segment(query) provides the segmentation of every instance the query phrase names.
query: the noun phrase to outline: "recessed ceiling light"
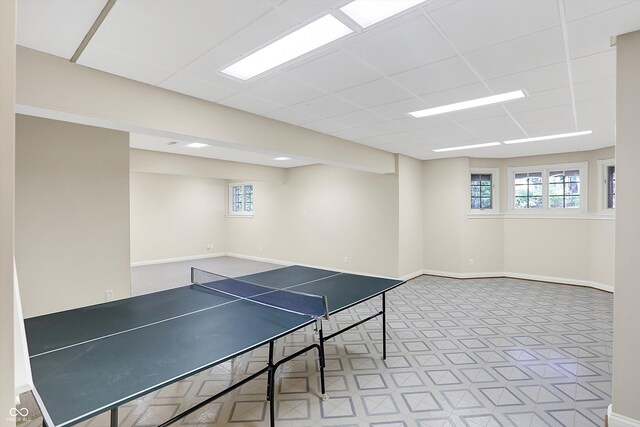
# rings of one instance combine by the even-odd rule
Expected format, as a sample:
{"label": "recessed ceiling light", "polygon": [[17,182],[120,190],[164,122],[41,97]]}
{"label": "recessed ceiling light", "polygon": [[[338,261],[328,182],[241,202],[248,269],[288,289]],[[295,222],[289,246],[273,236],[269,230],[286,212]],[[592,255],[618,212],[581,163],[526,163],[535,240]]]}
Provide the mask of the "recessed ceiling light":
{"label": "recessed ceiling light", "polygon": [[355,0],[339,9],[362,27],[366,28],[374,24],[406,10],[424,1],[425,0]]}
{"label": "recessed ceiling light", "polygon": [[501,145],[501,143],[499,142],[489,142],[491,143],[486,143],[471,145],[452,147],[437,149],[431,150],[434,152],[444,152],[461,150],[486,147]]}
{"label": "recessed ceiling light", "polygon": [[326,15],[264,47],[224,69],[221,72],[243,80],[249,79],[331,42],[353,32],[351,29],[330,14]]}
{"label": "recessed ceiling light", "polygon": [[416,118],[418,118],[430,116],[479,107],[523,98],[527,96],[524,90],[519,90],[510,92],[461,102],[441,106],[408,113],[410,115]]}
{"label": "recessed ceiling light", "polygon": [[203,143],[199,143],[195,142],[193,143],[187,144],[186,147],[195,148],[202,148],[210,145]]}
{"label": "recessed ceiling light", "polygon": [[583,131],[567,133],[550,135],[535,137],[519,139],[510,140],[508,141],[504,141],[504,144],[514,144],[528,142],[540,141],[565,138],[577,136],[588,135],[592,133],[592,130],[586,130],[588,131]]}
{"label": "recessed ceiling light", "polygon": [[287,157],[276,157],[272,160],[280,161],[284,161],[291,160],[291,158]]}

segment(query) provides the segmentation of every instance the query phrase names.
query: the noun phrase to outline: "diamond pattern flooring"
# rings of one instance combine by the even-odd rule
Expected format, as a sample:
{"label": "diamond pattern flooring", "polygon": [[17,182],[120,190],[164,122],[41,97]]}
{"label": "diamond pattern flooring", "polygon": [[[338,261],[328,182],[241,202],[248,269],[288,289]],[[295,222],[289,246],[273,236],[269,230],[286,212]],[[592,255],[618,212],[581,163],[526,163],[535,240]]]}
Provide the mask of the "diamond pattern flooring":
{"label": "diamond pattern flooring", "polygon": [[[277,373],[276,413],[278,426],[512,426],[523,427],[554,426],[603,426],[611,391],[613,295],[592,289],[504,278],[466,280],[421,276],[387,294],[388,359],[381,360],[381,328],[378,319],[368,322],[326,343],[326,387],[330,400],[320,400],[316,354],[311,352],[282,366]],[[255,371],[267,361],[267,346],[131,402],[120,408],[120,426],[154,426]],[[261,376],[176,424],[191,426],[269,426],[269,408],[265,398],[265,378]],[[325,323],[325,333],[344,327],[376,311],[381,303],[378,298],[337,315]],[[315,340],[310,328],[277,341],[276,348],[280,357],[290,354]],[[85,426],[109,426],[108,413],[81,424]]]}

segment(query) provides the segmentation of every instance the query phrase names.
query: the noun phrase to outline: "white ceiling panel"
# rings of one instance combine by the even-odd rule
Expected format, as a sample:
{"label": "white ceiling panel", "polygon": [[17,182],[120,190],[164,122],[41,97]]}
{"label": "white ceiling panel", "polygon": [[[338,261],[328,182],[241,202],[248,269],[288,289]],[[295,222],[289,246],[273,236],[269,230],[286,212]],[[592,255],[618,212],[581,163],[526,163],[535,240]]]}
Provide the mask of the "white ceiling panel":
{"label": "white ceiling panel", "polygon": [[615,97],[616,93],[616,78],[605,78],[605,79],[586,81],[588,82],[581,83],[574,85],[574,89],[576,101],[579,102],[602,98]]}
{"label": "white ceiling panel", "polygon": [[366,126],[358,128],[352,128],[336,132],[331,134],[339,138],[355,141],[361,139],[371,137],[376,134]]}
{"label": "white ceiling panel", "polygon": [[616,97],[608,97],[610,98],[605,98],[589,100],[576,103],[576,109],[579,118],[587,114],[608,114],[615,119],[615,111]]}
{"label": "white ceiling panel", "polygon": [[[462,145],[467,143],[470,141],[478,141],[478,136],[473,134],[457,125],[450,122],[449,124],[431,127],[422,131],[423,134],[434,140],[439,142],[441,146],[439,148],[456,145]],[[483,140],[478,142],[484,142]]]}
{"label": "white ceiling panel", "polygon": [[573,109],[570,103],[563,105],[559,105],[547,108],[537,109],[518,112],[512,112],[512,114],[517,121],[526,128],[526,124],[532,123],[560,118],[567,120],[573,120]]}
{"label": "white ceiling panel", "polygon": [[610,50],[578,59],[572,60],[573,80],[574,84],[584,83],[589,81],[615,77],[616,69],[616,54],[615,49],[610,49]]}
{"label": "white ceiling panel", "polygon": [[505,112],[504,108],[500,105],[494,105],[481,108],[477,108],[455,112],[448,114],[450,118],[459,123],[464,123],[472,121],[480,120],[492,117],[504,116]]}
{"label": "white ceiling panel", "polygon": [[311,19],[317,18],[327,13],[329,9],[341,7],[350,0],[306,0],[302,1],[298,0],[286,0],[277,5],[278,11],[291,17],[301,24]]}
{"label": "white ceiling panel", "polygon": [[[527,136],[532,137],[556,134],[576,131],[574,120],[572,116],[566,116],[562,117],[556,117],[548,120],[544,120],[521,124],[527,133]],[[579,129],[583,131],[588,129]]]}
{"label": "white ceiling panel", "polygon": [[401,119],[395,120],[395,122],[402,125],[410,130],[419,131],[426,131],[421,133],[427,133],[430,128],[448,126],[454,123],[448,116],[442,115],[437,116],[428,117],[420,118],[415,118],[411,116],[407,116]]}
{"label": "white ceiling panel", "polygon": [[303,127],[323,133],[328,134],[332,134],[336,132],[341,131],[352,128],[352,126],[348,124],[339,123],[330,119],[323,119],[314,122],[306,123]]}
{"label": "white ceiling panel", "polygon": [[526,98],[503,104],[509,111],[513,113],[517,112],[537,110],[539,111],[543,109],[560,105],[568,105],[572,103],[571,94],[568,86],[565,86],[549,90],[531,93]]}
{"label": "white ceiling panel", "polygon": [[436,106],[440,106],[472,99],[489,96],[495,94],[495,92],[491,92],[483,83],[473,83],[468,85],[460,86],[445,90],[430,93],[422,95],[421,98],[428,102],[431,105]]}
{"label": "white ceiling panel", "polygon": [[276,120],[285,122],[296,125],[303,125],[303,124],[317,121],[320,118],[316,115],[312,115],[294,108],[288,107],[282,108],[284,109],[275,110],[265,114],[266,118],[267,116]]}
{"label": "white ceiling panel", "polygon": [[67,59],[71,58],[106,4],[107,0],[63,0],[43,2],[42,0],[19,0],[17,4],[17,44]]}
{"label": "white ceiling panel", "polygon": [[[120,1],[115,4],[78,61],[80,64],[149,83],[156,84],[204,53],[212,47],[212,43],[188,31],[184,31],[181,26],[157,19],[154,10],[154,2],[134,2]],[[159,70],[167,70],[169,74],[158,79]],[[146,73],[147,68],[153,69]]]}
{"label": "white ceiling panel", "polygon": [[447,59],[412,70],[394,75],[391,78],[409,90],[418,95],[441,91],[469,84],[475,83],[479,80],[459,57],[454,58]]}
{"label": "white ceiling panel", "polygon": [[215,46],[236,33],[273,9],[272,3],[268,0],[253,0],[249,9],[243,2],[235,0],[217,0],[213,1],[191,0],[182,0],[178,1],[166,0],[143,1],[137,0],[118,0],[117,4],[124,7],[130,12],[134,12],[140,16],[146,16],[155,21],[162,23],[169,36],[180,36],[171,31],[180,27],[182,33],[186,33],[204,40],[211,46]]}
{"label": "white ceiling panel", "polygon": [[484,79],[489,79],[521,72],[561,62],[565,59],[562,34],[560,27],[555,27],[546,30],[508,41],[486,48],[467,53],[465,56],[477,70]]}
{"label": "white ceiling panel", "polygon": [[531,93],[562,87],[568,85],[568,72],[565,60],[555,64],[534,68],[521,72],[511,74],[487,80],[486,82],[495,93],[507,92],[519,89],[524,89]]}
{"label": "white ceiling panel", "polygon": [[610,49],[610,41],[611,37],[630,32],[640,29],[640,2],[636,1],[606,11],[600,14],[587,17],[568,23],[567,27],[569,39],[569,49],[572,58],[577,58]]}
{"label": "white ceiling panel", "polygon": [[412,95],[387,78],[384,78],[369,82],[340,91],[336,92],[336,95],[349,100],[365,108],[368,108],[392,102],[396,102],[407,98]]}
{"label": "white ceiling panel", "polygon": [[399,133],[408,130],[407,127],[395,121],[389,121],[367,126],[366,127],[375,135],[385,136],[386,135]]}
{"label": "white ceiling panel", "polygon": [[378,115],[372,113],[365,110],[359,110],[357,111],[338,116],[332,117],[331,120],[337,123],[345,125],[349,127],[357,127],[369,125],[379,122],[380,118]]}
{"label": "white ceiling panel", "polygon": [[373,107],[370,110],[388,119],[392,119],[396,120],[401,119],[408,118],[407,112],[415,111],[424,108],[427,103],[421,99],[416,97],[412,97],[403,100]]}
{"label": "white ceiling panel", "polygon": [[277,74],[269,78],[258,81],[250,87],[245,90],[245,93],[267,99],[282,105],[288,106],[296,104],[309,99],[313,99],[322,96],[325,92],[311,86],[300,81],[281,74]]}
{"label": "white ceiling panel", "polygon": [[479,136],[484,142],[499,141],[507,139],[518,138],[525,136],[523,132],[508,115],[504,114],[501,116],[490,117],[483,119],[469,122],[465,122],[463,125],[467,130]]}
{"label": "white ceiling panel", "polygon": [[[556,2],[550,1],[543,1],[467,0],[462,0],[448,7],[431,13],[431,15],[457,49],[463,53],[483,48],[497,44],[545,29],[559,25],[559,16]],[[473,33],[473,37],[468,36]]]}
{"label": "white ceiling panel", "polygon": [[574,21],[588,16],[600,14],[610,9],[612,9],[638,0],[564,0],[565,11],[565,15],[568,22]]}
{"label": "white ceiling panel", "polygon": [[331,117],[352,112],[361,109],[358,105],[331,94],[304,101],[292,107],[304,112],[322,117]]}
{"label": "white ceiling panel", "polygon": [[356,59],[351,55],[343,51],[335,51],[319,58],[288,71],[286,74],[296,78],[309,84],[329,92],[334,92],[381,78],[381,74]]}
{"label": "white ceiling panel", "polygon": [[395,74],[444,59],[455,56],[455,52],[452,48],[431,25],[421,13],[417,12],[394,22],[392,27],[380,26],[356,39],[354,43],[350,43],[346,48],[351,52],[385,74]]}

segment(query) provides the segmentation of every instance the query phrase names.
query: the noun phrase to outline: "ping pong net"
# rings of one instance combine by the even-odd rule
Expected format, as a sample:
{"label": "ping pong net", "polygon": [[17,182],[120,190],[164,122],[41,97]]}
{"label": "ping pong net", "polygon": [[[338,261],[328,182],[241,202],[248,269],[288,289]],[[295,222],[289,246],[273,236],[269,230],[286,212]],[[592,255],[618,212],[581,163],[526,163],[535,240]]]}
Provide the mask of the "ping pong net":
{"label": "ping pong net", "polygon": [[245,281],[240,278],[232,278],[193,267],[191,267],[191,281],[194,285],[208,290],[222,293],[240,299],[298,314],[306,315],[315,318],[323,317],[328,320],[328,305],[326,296],[308,294],[287,289],[274,288]]}

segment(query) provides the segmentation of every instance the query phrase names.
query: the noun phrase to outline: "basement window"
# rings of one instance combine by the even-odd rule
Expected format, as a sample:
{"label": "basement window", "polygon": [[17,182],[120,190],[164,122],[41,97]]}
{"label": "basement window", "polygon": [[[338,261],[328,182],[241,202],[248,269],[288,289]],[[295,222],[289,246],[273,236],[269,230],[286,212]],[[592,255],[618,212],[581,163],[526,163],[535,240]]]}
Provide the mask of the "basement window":
{"label": "basement window", "polygon": [[228,212],[230,216],[249,216],[253,215],[254,201],[254,187],[252,183],[233,183],[229,185],[229,210]]}

